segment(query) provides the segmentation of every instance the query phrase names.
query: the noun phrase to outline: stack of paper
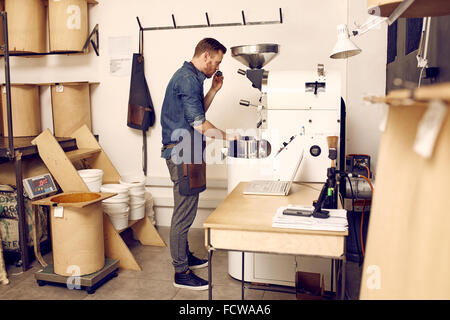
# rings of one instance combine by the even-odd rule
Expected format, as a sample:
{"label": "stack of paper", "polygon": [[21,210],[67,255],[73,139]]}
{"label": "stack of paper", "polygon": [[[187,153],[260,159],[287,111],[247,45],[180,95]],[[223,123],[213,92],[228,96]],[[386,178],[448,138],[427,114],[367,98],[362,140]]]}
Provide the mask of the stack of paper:
{"label": "stack of paper", "polygon": [[329,218],[324,219],[318,218],[302,216],[284,215],[283,211],[288,208],[293,209],[308,209],[313,210],[313,207],[295,206],[290,205],[289,207],[280,207],[277,211],[272,220],[272,227],[289,228],[311,230],[336,231],[346,231],[348,227],[346,212],[344,209],[324,209],[329,211]]}

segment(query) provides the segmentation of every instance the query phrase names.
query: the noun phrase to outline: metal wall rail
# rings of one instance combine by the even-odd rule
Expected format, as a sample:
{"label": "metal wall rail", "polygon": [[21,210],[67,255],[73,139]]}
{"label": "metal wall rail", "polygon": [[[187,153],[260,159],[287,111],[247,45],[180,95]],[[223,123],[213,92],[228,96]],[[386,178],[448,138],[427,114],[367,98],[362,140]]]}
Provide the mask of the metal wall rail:
{"label": "metal wall rail", "polygon": [[143,27],[138,16],[137,21],[141,32],[142,31],[150,31],[163,30],[186,29],[204,28],[211,27],[221,27],[244,26],[260,25],[279,24],[283,24],[283,19],[282,10],[283,9],[279,8],[279,20],[273,21],[267,21],[247,22],[246,19],[245,14],[243,10],[241,11],[242,17],[242,22],[232,23],[228,23],[214,24],[210,23],[210,21],[207,11],[205,14],[207,24],[177,26],[174,14],[172,14],[172,20],[173,26],[151,27]]}

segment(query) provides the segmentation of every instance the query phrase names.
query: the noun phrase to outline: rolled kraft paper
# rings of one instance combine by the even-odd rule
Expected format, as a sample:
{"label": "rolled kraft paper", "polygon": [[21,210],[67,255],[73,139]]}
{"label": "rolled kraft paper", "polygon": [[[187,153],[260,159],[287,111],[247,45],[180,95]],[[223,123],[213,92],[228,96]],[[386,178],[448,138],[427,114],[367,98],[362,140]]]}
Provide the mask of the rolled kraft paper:
{"label": "rolled kraft paper", "polygon": [[[62,217],[55,217],[55,211],[58,207],[51,207],[51,222],[54,268],[54,273],[65,276],[73,276],[90,274],[96,272],[104,267],[105,260],[104,247],[103,222],[103,212],[101,202],[97,202],[82,208],[68,207],[70,206],[59,207],[63,209]],[[68,199],[69,202],[73,202],[77,199]]]}
{"label": "rolled kraft paper", "polygon": [[[11,85],[11,108],[12,112],[13,134],[14,137],[34,136],[41,134],[41,119],[40,106],[39,87],[35,85]],[[5,85],[3,85],[1,90],[2,94],[2,108],[3,130],[3,135],[8,137],[7,108]]]}
{"label": "rolled kraft paper", "polygon": [[12,52],[25,52],[42,53],[46,52],[46,12],[43,0],[5,0],[5,11],[7,12],[8,28],[9,50]]}
{"label": "rolled kraft paper", "polygon": [[49,36],[50,50],[51,52],[64,51],[81,51],[88,37],[88,9],[87,0],[63,0],[57,1],[49,0]]}
{"label": "rolled kraft paper", "polygon": [[91,117],[90,94],[89,83],[52,85],[52,100],[54,133],[56,137],[70,137],[74,131],[86,124],[90,130],[92,130]]}

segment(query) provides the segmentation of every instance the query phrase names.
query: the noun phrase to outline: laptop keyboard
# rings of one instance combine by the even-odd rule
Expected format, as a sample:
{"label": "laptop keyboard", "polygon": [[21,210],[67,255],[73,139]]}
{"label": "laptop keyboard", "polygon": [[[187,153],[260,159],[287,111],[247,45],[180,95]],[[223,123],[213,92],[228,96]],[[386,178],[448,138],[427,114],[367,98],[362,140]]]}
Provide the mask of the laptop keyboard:
{"label": "laptop keyboard", "polygon": [[285,190],[287,182],[285,181],[263,181],[265,182],[253,183],[252,186],[252,191],[268,193],[283,193]]}

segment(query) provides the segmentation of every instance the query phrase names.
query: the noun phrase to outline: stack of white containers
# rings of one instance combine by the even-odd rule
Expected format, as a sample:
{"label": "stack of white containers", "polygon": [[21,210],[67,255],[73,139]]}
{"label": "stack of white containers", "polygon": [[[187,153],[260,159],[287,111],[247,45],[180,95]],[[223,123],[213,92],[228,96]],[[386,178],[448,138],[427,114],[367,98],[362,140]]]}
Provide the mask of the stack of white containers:
{"label": "stack of white containers", "polygon": [[106,184],[101,186],[100,190],[103,192],[117,193],[117,195],[102,201],[103,212],[107,213],[112,223],[116,230],[120,230],[124,229],[128,227],[129,213],[129,189],[127,186],[120,184]]}
{"label": "stack of white containers", "polygon": [[142,175],[126,175],[121,177],[120,184],[128,187],[129,191],[130,201],[129,199],[130,209],[129,220],[138,220],[144,218],[145,214],[145,185],[146,177]]}
{"label": "stack of white containers", "polygon": [[91,192],[100,192],[100,188],[102,184],[103,171],[100,169],[84,169],[82,170],[78,170],[78,173]]}

